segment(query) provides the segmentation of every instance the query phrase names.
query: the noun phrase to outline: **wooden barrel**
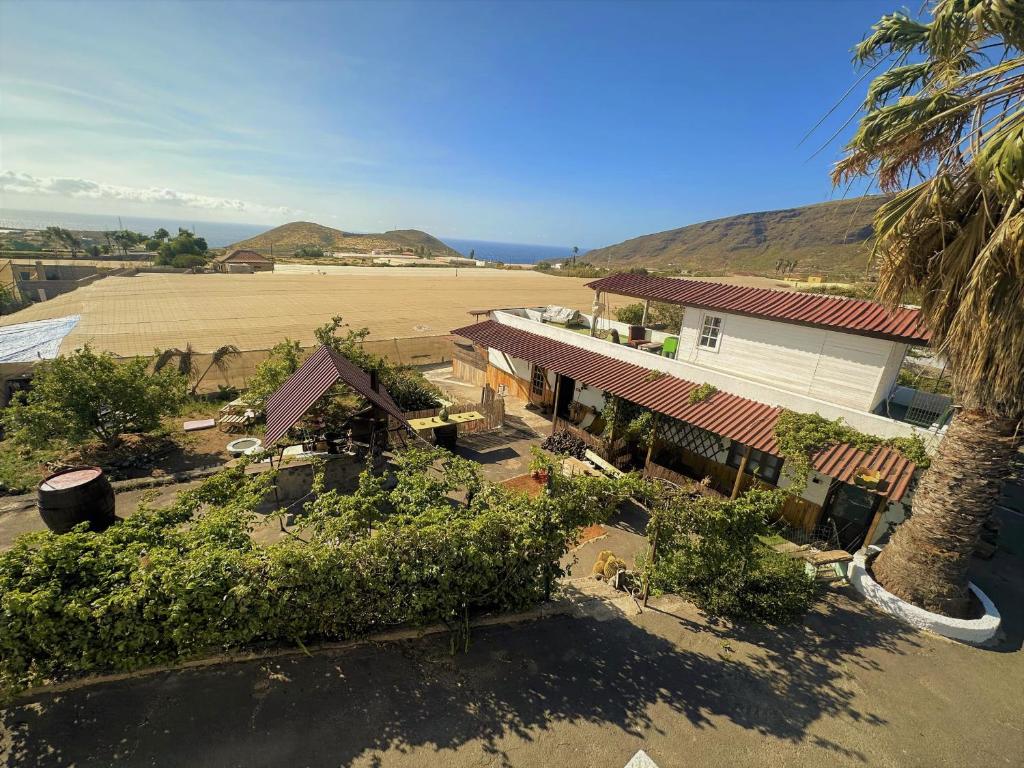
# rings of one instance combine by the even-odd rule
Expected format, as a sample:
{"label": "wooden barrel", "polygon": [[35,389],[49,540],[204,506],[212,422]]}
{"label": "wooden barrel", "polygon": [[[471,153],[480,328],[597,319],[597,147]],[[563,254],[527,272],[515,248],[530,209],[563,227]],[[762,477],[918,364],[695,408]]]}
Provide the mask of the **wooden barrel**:
{"label": "wooden barrel", "polygon": [[49,529],[57,533],[65,533],[79,523],[88,522],[92,530],[103,530],[115,520],[115,496],[111,485],[100,467],[77,467],[53,474],[40,483],[37,493],[37,503],[40,515]]}

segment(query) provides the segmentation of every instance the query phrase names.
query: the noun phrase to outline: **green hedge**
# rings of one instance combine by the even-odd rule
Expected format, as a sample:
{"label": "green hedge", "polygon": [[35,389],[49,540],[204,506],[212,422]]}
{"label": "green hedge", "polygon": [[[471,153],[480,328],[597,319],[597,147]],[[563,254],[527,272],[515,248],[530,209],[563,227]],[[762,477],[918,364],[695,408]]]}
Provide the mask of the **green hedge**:
{"label": "green hedge", "polygon": [[[557,478],[551,493],[534,500],[478,480],[474,465],[434,452],[412,452],[394,490],[386,491],[377,479],[365,473],[358,493],[344,496],[326,492],[310,508],[303,536],[268,545],[255,543],[248,533],[255,519],[250,510],[266,492],[267,479],[245,479],[239,471],[222,472],[163,511],[144,510],[102,533],[28,534],[0,557],[0,680],[10,691],[36,682],[104,671],[121,671],[244,646],[351,638],[401,624],[422,625],[442,621],[458,627],[475,611],[524,609],[542,600],[574,530],[614,508],[623,493],[617,483],[595,478]],[[453,503],[449,496],[455,486],[474,488],[468,504]]]}

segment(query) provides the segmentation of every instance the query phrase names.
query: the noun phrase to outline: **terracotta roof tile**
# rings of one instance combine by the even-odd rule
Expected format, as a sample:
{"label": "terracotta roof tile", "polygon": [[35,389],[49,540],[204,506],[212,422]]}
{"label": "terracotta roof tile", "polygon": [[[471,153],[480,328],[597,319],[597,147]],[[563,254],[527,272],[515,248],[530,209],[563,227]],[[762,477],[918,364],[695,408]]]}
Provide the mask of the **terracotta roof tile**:
{"label": "terracotta roof tile", "polygon": [[820,327],[920,345],[928,344],[931,335],[919,320],[919,310],[910,308],[891,309],[872,301],[789,291],[727,285],[722,283],[669,278],[638,274],[620,273],[591,282],[586,285],[597,291],[764,318],[772,320]]}
{"label": "terracotta roof tile", "polygon": [[[779,450],[773,430],[783,408],[720,391],[716,392],[702,402],[689,404],[689,394],[698,384],[669,374],[652,378],[650,369],[569,344],[488,320],[450,331],[474,342],[540,365],[548,370],[612,393],[637,404],[765,452],[777,455]],[[898,501],[908,488],[915,465],[890,448],[879,447],[867,454],[845,444],[820,452],[813,460],[814,467],[824,474],[851,483],[856,468],[863,466],[881,470],[888,481],[887,497]]]}

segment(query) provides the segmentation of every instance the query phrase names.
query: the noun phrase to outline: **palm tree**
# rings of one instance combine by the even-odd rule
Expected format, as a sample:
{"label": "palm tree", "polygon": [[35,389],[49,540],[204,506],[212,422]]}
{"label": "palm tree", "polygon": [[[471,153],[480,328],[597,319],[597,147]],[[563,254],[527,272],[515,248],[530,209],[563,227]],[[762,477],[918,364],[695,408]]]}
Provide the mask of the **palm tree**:
{"label": "palm tree", "polygon": [[189,342],[184,350],[177,348],[170,348],[158,353],[154,362],[153,368],[154,372],[159,372],[173,363],[178,373],[191,380],[196,371],[195,352]]}
{"label": "palm tree", "polygon": [[855,51],[855,61],[864,66],[888,65],[870,84],[859,125],[832,177],[837,184],[862,176],[874,176],[882,190],[894,196],[876,212],[874,256],[879,268],[879,298],[894,306],[912,289],[921,292],[921,316],[932,333],[932,343],[948,361],[957,412],[915,495],[912,516],[899,527],[873,566],[874,576],[891,592],[929,610],[962,618],[968,611],[967,572],[970,558],[1019,440],[1024,404],[1024,52],[1024,19],[1019,3],[984,0],[941,0],[933,7],[930,20],[916,21],[899,12],[882,18]]}
{"label": "palm tree", "polygon": [[241,354],[240,350],[234,344],[226,344],[216,349],[211,355],[211,360],[199,375],[198,368],[196,359],[197,353],[188,342],[184,350],[176,348],[171,348],[158,353],[153,366],[154,372],[158,372],[173,363],[179,373],[193,382],[189,393],[194,396],[197,392],[198,388],[211,369],[215,367],[223,374],[227,366],[228,360]]}
{"label": "palm tree", "polygon": [[227,344],[218,348],[212,353],[210,362],[196,380],[191,390],[192,395],[196,394],[198,387],[212,368],[216,367],[221,374],[225,375],[228,360],[241,355],[241,352],[238,347],[232,344]]}
{"label": "palm tree", "polygon": [[572,257],[573,255],[572,261],[574,267],[576,265],[577,255],[579,251],[579,249],[577,246],[573,246],[572,251]]}

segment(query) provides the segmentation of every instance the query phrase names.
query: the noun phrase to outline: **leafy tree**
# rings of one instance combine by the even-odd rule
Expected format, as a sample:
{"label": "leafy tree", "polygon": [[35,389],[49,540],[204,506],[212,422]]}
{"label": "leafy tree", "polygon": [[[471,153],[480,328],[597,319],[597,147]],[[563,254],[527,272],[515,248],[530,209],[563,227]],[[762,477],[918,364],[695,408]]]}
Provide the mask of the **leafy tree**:
{"label": "leafy tree", "polygon": [[169,238],[170,235],[167,229],[161,227],[155,230],[153,234],[153,239],[160,241],[163,241]]}
{"label": "leafy tree", "polygon": [[163,241],[157,238],[151,238],[146,240],[145,245],[145,249],[148,251],[157,251],[160,247]]}
{"label": "leafy tree", "polygon": [[647,492],[655,499],[647,536],[658,543],[654,560],[645,564],[651,586],[657,590],[684,593],[710,614],[773,623],[792,621],[806,612],[815,594],[814,580],[805,571],[802,562],[772,551],[760,538],[769,532],[768,521],[777,517],[782,495],[778,490],[751,490],[736,500],[725,500],[697,494],[691,496],[655,489]]}
{"label": "leafy tree", "polygon": [[173,257],[171,262],[171,266],[178,268],[190,269],[203,266],[208,262],[201,254],[180,254]]}
{"label": "leafy tree", "polygon": [[48,226],[45,231],[45,237],[50,241],[68,249],[72,258],[76,256],[77,252],[82,248],[82,242],[74,233],[69,230],[55,226]]}
{"label": "leafy tree", "polygon": [[832,177],[837,184],[862,175],[876,178],[883,191],[893,196],[876,212],[874,253],[879,273],[879,297],[896,306],[909,290],[920,290],[922,319],[931,332],[932,345],[948,360],[957,412],[914,496],[912,516],[898,528],[874,565],[874,575],[890,592],[929,610],[957,617],[968,615],[968,564],[1019,440],[1019,425],[1024,411],[1024,159],[1024,20],[1019,4],[978,0],[942,0],[933,6],[930,18],[919,21],[899,12],[883,17],[855,50],[855,62],[872,69],[889,64],[870,84],[859,125]]}
{"label": "leafy tree", "polygon": [[259,364],[249,381],[247,389],[243,396],[244,401],[251,407],[259,410],[263,408],[267,399],[299,368],[303,354],[299,342],[286,339],[272,347],[266,359]]}
{"label": "leafy tree", "polygon": [[208,246],[204,238],[196,237],[188,230],[181,228],[177,236],[167,240],[160,245],[154,262],[158,265],[169,265],[181,268],[188,268],[205,264]]}
{"label": "leafy tree", "polygon": [[146,359],[136,358],[121,362],[108,353],[97,354],[87,346],[70,355],[40,362],[34,369],[33,384],[27,393],[21,393],[0,416],[4,428],[14,441],[23,445],[46,446],[63,443],[79,444],[91,438],[97,438],[107,445],[115,445],[122,433],[150,431],[158,426],[162,417],[176,412],[185,397],[186,379],[172,369],[150,374]]}
{"label": "leafy tree", "polygon": [[15,286],[12,284],[8,286],[0,284],[0,315],[8,312],[12,312],[20,308],[20,302],[15,292]]}
{"label": "leafy tree", "polygon": [[369,333],[368,328],[350,329],[342,336],[338,332],[344,325],[342,316],[335,316],[332,320],[315,331],[315,336],[319,344],[330,347],[344,356],[358,367],[367,372],[375,372],[381,385],[385,388],[402,410],[409,411],[429,409],[437,406],[439,391],[425,379],[421,372],[410,366],[396,365],[382,357],[366,352],[362,345]]}
{"label": "leafy tree", "polygon": [[639,325],[642,321],[644,313],[644,303],[633,303],[614,309],[616,320],[633,325]]}
{"label": "leafy tree", "polygon": [[469,258],[471,259],[475,259],[475,249],[471,249],[469,254]]}
{"label": "leafy tree", "polygon": [[298,249],[294,252],[294,256],[300,258],[322,258],[326,255],[322,247],[316,246],[305,246]]}
{"label": "leafy tree", "polygon": [[145,235],[127,230],[121,230],[113,233],[112,238],[117,247],[121,249],[123,255],[127,256],[130,248],[145,241]]}
{"label": "leafy tree", "polygon": [[92,256],[93,258],[97,258],[102,254],[98,245],[92,244],[85,249],[88,255]]}

